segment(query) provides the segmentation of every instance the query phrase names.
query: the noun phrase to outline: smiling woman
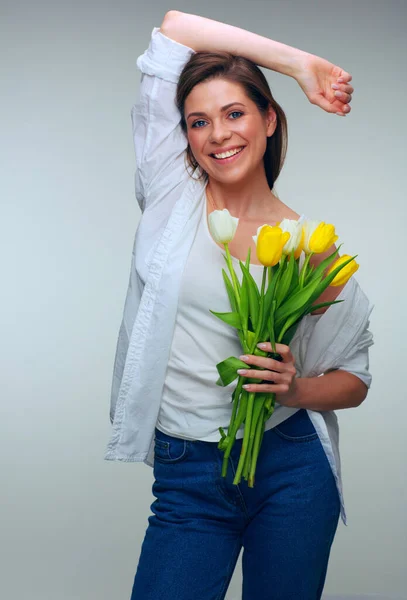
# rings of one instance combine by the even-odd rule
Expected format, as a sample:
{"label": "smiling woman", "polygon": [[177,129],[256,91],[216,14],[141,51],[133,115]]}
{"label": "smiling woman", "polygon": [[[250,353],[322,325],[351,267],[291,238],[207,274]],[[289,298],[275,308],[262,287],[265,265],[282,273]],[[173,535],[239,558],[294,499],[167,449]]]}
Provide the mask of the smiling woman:
{"label": "smiling woman", "polygon": [[[234,330],[214,317],[208,309],[231,310],[221,273],[225,258],[204,227],[210,198],[217,209],[225,208],[240,221],[233,242],[236,263],[252,243],[259,226],[301,217],[272,191],[284,163],[287,141],[285,114],[272,94],[259,65],[294,78],[310,102],[329,114],[350,112],[351,75],[329,61],[239,28],[197,16],[170,10],[160,28],[154,28],[148,48],[136,61],[142,73],[138,102],[131,109],[136,160],[136,196],[142,213],[134,245],[130,280],[116,352],[111,399],[112,433],[105,460],[142,461],[154,468],[154,501],[133,585],[132,600],[190,600],[192,595],[200,600],[223,599],[243,545],[243,600],[259,599],[321,598],[332,544],[340,515],[346,524],[341,482],[337,422],[333,409],[357,406],[361,400],[360,382],[370,383],[367,354],[372,335],[367,331],[369,304],[354,282],[336,313],[304,317],[289,347],[282,344],[277,348],[282,360],[267,359],[266,363],[251,355],[247,357],[248,367],[258,365],[268,371],[260,376],[285,389],[296,378],[304,391],[289,402],[277,394],[275,410],[267,422],[256,472],[256,489],[232,484],[243,446],[243,435],[238,435],[229,458],[232,469],[222,477],[223,452],[219,449],[219,428],[227,429],[232,413],[229,387],[217,385],[217,364],[227,356],[241,355],[241,346]],[[254,265],[253,275],[260,278],[263,267]],[[341,97],[334,96],[333,84],[341,90]]]}
{"label": "smiling woman", "polygon": [[[177,103],[181,116],[181,125],[188,138],[187,157],[193,173],[198,172],[205,182],[211,180],[212,193],[219,199],[216,206],[222,206],[223,195],[219,183],[228,186],[228,208],[236,210],[238,202],[240,216],[256,211],[264,216],[264,204],[278,204],[278,200],[271,192],[283,165],[287,146],[287,127],[285,113],[273,97],[266,79],[258,66],[248,59],[225,52],[197,52],[191,57],[180,76],[177,89]],[[237,183],[240,193],[237,202],[232,201],[230,194]],[[236,158],[225,155],[231,151]],[[240,189],[243,182],[245,190]],[[256,190],[252,187],[255,182]],[[218,169],[224,166],[229,168]]]}
{"label": "smiling woman", "polygon": [[[263,112],[247,94],[243,85],[227,79],[223,73],[222,78],[212,76],[194,87],[185,100],[184,110],[187,115],[186,128],[191,154],[209,179],[214,176],[216,180],[231,186],[237,181],[241,182],[250,172],[250,176],[263,179],[268,191],[273,187],[272,182],[274,178],[273,165],[270,170],[272,174],[269,182],[265,176],[267,141],[275,132],[277,121],[276,115],[271,107]],[[195,107],[204,107],[204,119],[202,114],[197,121]],[[228,165],[228,169],[214,170],[219,166]],[[229,98],[235,98],[233,102],[225,104]],[[275,156],[272,149],[268,149],[270,156]],[[239,105],[240,111],[232,110]],[[190,68],[195,68],[191,63]],[[180,81],[182,87],[182,75]]]}

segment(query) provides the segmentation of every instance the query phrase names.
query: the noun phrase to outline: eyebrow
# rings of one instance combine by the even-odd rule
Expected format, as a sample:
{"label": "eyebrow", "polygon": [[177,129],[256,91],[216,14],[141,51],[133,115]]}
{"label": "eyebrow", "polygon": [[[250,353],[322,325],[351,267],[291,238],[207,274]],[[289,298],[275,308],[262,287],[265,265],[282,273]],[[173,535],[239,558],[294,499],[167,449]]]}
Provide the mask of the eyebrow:
{"label": "eyebrow", "polygon": [[[232,106],[236,105],[245,106],[243,103],[237,102],[233,102],[226,105],[221,108],[221,112],[225,112],[226,110]],[[187,120],[188,119],[193,116],[206,116],[206,113],[202,112],[192,112],[187,116]]]}

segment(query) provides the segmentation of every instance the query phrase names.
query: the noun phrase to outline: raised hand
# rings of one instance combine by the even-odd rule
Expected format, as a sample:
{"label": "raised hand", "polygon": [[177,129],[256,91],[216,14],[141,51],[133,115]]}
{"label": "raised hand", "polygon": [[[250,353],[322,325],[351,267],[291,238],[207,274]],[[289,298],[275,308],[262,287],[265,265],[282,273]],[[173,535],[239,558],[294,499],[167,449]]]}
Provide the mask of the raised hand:
{"label": "raised hand", "polygon": [[304,54],[297,72],[295,78],[311,103],[318,106],[327,112],[334,113],[344,117],[351,109],[350,104],[354,88],[348,83],[352,80],[352,76],[341,68],[320,57],[310,54]]}

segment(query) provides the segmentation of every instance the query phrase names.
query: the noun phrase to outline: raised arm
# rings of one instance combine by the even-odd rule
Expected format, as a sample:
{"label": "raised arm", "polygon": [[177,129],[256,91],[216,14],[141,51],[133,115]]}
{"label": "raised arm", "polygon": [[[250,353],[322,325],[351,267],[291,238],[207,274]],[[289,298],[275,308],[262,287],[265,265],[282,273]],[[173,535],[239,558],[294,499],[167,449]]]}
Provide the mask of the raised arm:
{"label": "raised arm", "polygon": [[[348,83],[352,78],[350,74],[339,67],[320,57],[240,28],[203,17],[178,11],[172,10],[165,15],[160,31],[168,37],[197,51],[227,51],[235,55],[239,55],[251,60],[261,66],[276,71],[294,78],[298,83],[311,103],[319,106],[327,112],[338,113],[342,116],[350,110],[351,95],[354,91],[352,86]],[[335,94],[335,88],[339,94]],[[331,86],[336,84],[337,88]]]}
{"label": "raised arm", "polygon": [[176,88],[180,73],[194,51],[190,48],[162,34],[159,28],[154,27],[148,48],[137,58],[137,65],[142,74],[137,102],[133,106],[131,112],[133,135],[137,166],[135,176],[135,185],[136,197],[142,212],[149,208],[158,207],[164,200],[168,208],[172,207],[175,203],[188,179],[185,167],[184,153],[187,146],[187,140],[180,126],[181,117],[175,102]]}
{"label": "raised arm", "polygon": [[[327,112],[345,116],[350,110],[349,102],[354,89],[349,83],[352,75],[324,59],[301,50],[233,26],[199,16],[172,10],[166,13],[160,28],[154,28],[148,49],[137,59],[137,64],[142,73],[138,102],[132,108],[133,135],[137,161],[136,180],[136,196],[142,211],[150,207],[157,206],[164,200],[170,207],[174,205],[188,179],[185,167],[184,153],[187,146],[187,139],[180,126],[180,115],[175,103],[176,88],[179,76],[186,62],[195,51],[214,51],[225,50],[235,55],[243,56],[262,66],[292,77],[297,81],[311,103],[318,106]],[[335,93],[333,87],[334,84],[338,89]],[[342,77],[344,83],[338,83]]]}

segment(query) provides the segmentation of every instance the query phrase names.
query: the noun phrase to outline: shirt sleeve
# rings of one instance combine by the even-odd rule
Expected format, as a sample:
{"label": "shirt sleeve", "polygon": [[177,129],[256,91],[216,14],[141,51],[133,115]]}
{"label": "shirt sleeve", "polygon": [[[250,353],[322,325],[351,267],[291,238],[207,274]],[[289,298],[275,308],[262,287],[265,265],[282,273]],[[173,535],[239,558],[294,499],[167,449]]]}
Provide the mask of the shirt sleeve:
{"label": "shirt sleeve", "polygon": [[189,176],[186,170],[185,153],[187,146],[187,139],[180,125],[181,115],[175,103],[177,83],[182,70],[194,50],[167,37],[156,26],[152,32],[149,48],[137,58],[137,66],[141,72],[140,88],[138,101],[132,107],[131,114],[136,163],[135,185],[136,197],[142,212],[151,205],[164,199],[169,192],[180,192],[179,188],[187,182]]}
{"label": "shirt sleeve", "polygon": [[372,332],[368,329],[370,321],[368,321],[366,328],[360,337],[357,343],[350,353],[342,358],[339,365],[334,370],[343,370],[355,375],[365,383],[368,389],[371,387],[372,380],[372,376],[369,370],[369,347],[374,344],[373,336]]}

